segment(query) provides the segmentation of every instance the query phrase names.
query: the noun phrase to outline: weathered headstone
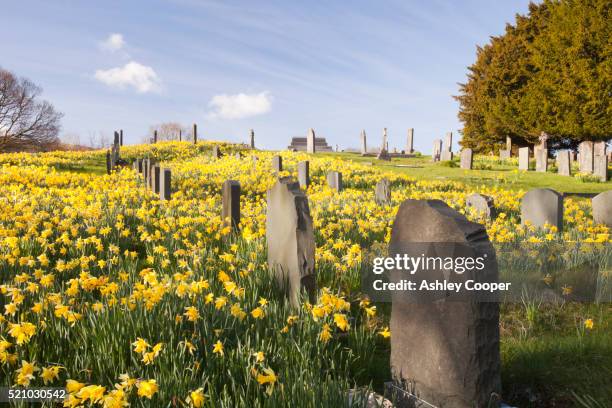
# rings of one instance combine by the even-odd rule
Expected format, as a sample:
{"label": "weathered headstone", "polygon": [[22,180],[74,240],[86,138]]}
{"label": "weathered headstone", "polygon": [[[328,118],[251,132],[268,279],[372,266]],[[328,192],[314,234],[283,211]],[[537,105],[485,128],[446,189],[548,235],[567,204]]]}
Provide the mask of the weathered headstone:
{"label": "weathered headstone", "polygon": [[440,161],[440,157],[442,150],[442,140],[438,139],[435,139],[433,144],[432,159],[435,162]]}
{"label": "weathered headstone", "polygon": [[336,190],[338,192],[342,191],[343,189],[342,173],[335,171],[330,171],[327,175],[327,182],[329,187]]}
{"label": "weathered headstone", "polygon": [[161,173],[160,171],[161,169],[159,165],[154,165],[152,168],[152,187],[153,191],[155,194],[159,194],[160,190],[160,179]]}
{"label": "weathered headstone", "polygon": [[111,154],[109,150],[107,150],[106,155],[106,164],[107,174],[110,175],[111,173],[112,167],[111,158]]}
{"label": "weathered headstone", "polygon": [[528,171],[529,169],[529,147],[521,147],[523,148],[519,148],[519,170],[523,170]]}
{"label": "weathered headstone", "polygon": [[473,166],[473,153],[472,149],[468,148],[466,148],[461,151],[460,164],[461,169],[471,170]]}
{"label": "weathered headstone", "polygon": [[298,306],[301,291],[305,289],[312,303],[316,300],[315,247],[313,224],[308,205],[308,199],[297,183],[288,178],[281,178],[267,193],[266,236],[268,251],[268,265],[280,284],[284,287],[292,306]]}
{"label": "weathered headstone", "polygon": [[[499,304],[495,302],[480,302],[475,291],[465,291],[462,301],[455,300],[453,291],[440,291],[440,297],[432,301],[408,302],[401,298],[407,295],[394,290],[390,326],[392,334],[390,364],[394,378],[399,385],[408,384],[411,392],[432,406],[459,408],[487,407],[489,403],[494,402],[501,391],[500,362]],[[495,251],[489,240],[484,226],[469,221],[462,215],[439,200],[406,200],[401,204],[394,222],[389,247],[389,258],[407,255],[414,258],[423,257],[422,249],[426,247],[427,255],[443,258],[464,255],[485,260],[485,269],[468,271],[458,276],[452,269],[449,273],[458,277],[445,278],[445,271],[437,270],[419,271],[415,277],[432,283],[440,279],[451,280],[468,278],[478,282],[497,282],[498,274]],[[391,270],[391,277],[399,272]]]}
{"label": "weathered headstone", "polygon": [[443,150],[445,151],[452,152],[452,132],[447,132],[446,134],[444,146]]}
{"label": "weathered headstone", "polygon": [[503,149],[499,151],[500,159],[503,160],[509,159],[511,156],[510,150],[503,150]]}
{"label": "weathered headstone", "polygon": [[147,158],[143,160],[143,173],[142,171],[143,176],[143,180],[146,186],[147,183],[148,184],[149,171],[150,161],[151,161],[150,158]]}
{"label": "weathered headstone", "polygon": [[382,142],[381,151],[384,150],[388,152],[388,142],[387,127],[383,128]]}
{"label": "weathered headstone", "polygon": [[198,137],[197,134],[197,124],[194,123],[193,126],[193,132],[192,130],[193,136],[193,143],[196,144],[197,144]]}
{"label": "weathered headstone", "polygon": [[594,172],[594,145],[592,141],[584,141],[579,144],[580,161],[579,159],[579,168],[581,173],[585,173],[589,174]]}
{"label": "weathered headstone", "polygon": [[143,173],[143,169],[144,159],[142,159],[138,158],[137,160],[136,158],[138,173],[141,174]]}
{"label": "weathered headstone", "polygon": [[360,136],[361,149],[361,154],[367,154],[367,145],[366,134],[365,130],[362,130]]}
{"label": "weathered headstone", "polygon": [[156,130],[154,130],[153,137],[153,142],[154,144],[157,143],[158,139],[158,131]]}
{"label": "weathered headstone", "polygon": [[279,173],[283,170],[282,161],[282,157],[278,155],[274,155],[272,159],[272,168],[274,172]]}
{"label": "weathered headstone", "polygon": [[409,128],[411,129],[408,129],[407,141],[406,152],[408,154],[410,154],[414,152],[414,128]]}
{"label": "weathered headstone", "polygon": [[375,202],[381,205],[389,204],[391,201],[391,196],[390,183],[388,179],[384,178],[377,182],[375,189]]}
{"label": "weathered headstone", "polygon": [[146,185],[151,189],[153,189],[153,170],[155,165],[155,161],[153,160],[149,160],[148,176]]}
{"label": "weathered headstone", "polygon": [[512,141],[511,137],[507,136],[506,139],[506,149],[509,153],[510,157],[511,156],[512,146]]}
{"label": "weathered headstone", "polygon": [[524,225],[528,220],[534,227],[543,227],[547,224],[556,227],[560,233],[563,227],[563,196],[554,190],[545,188],[531,190],[524,195],[521,201],[521,223]]}
{"label": "weathered headstone", "polygon": [[548,167],[548,149],[539,147],[541,148],[535,148],[536,167],[536,171],[539,172],[546,172]]}
{"label": "weathered headstone", "polygon": [[567,176],[571,176],[571,158],[569,150],[562,150],[557,153],[557,167],[559,175]]}
{"label": "weathered headstone", "polygon": [[240,221],[240,185],[238,181],[232,180],[228,180],[224,182],[222,190],[222,220],[234,229],[238,229]]}
{"label": "weathered headstone", "polygon": [[132,164],[132,166],[133,170],[138,171],[138,163],[139,159],[136,159]]}
{"label": "weathered headstone", "polygon": [[179,137],[179,141],[182,141],[182,129],[179,129],[179,133],[178,135]]}
{"label": "weathered headstone", "polygon": [[255,149],[255,137],[254,130],[252,129],[250,129],[250,147],[251,149]]}
{"label": "weathered headstone", "polygon": [[608,180],[608,159],[606,155],[598,155],[594,157],[594,169],[593,173],[600,181],[605,182]]}
{"label": "weathered headstone", "polygon": [[302,161],[297,164],[297,170],[298,182],[301,188],[306,189],[307,189],[310,184],[309,165],[309,161]]}
{"label": "weathered headstone", "polygon": [[496,218],[497,214],[496,209],[494,205],[494,200],[492,197],[484,195],[478,193],[474,193],[466,197],[466,207],[471,208],[488,219],[492,219]]}
{"label": "weathered headstone", "polygon": [[218,145],[214,145],[212,148],[212,157],[216,159],[220,158],[221,156],[221,154],[220,149]]}
{"label": "weathered headstone", "polygon": [[121,128],[120,133],[120,146],[123,146],[123,131]]}
{"label": "weathered headstone", "polygon": [[612,190],[607,190],[609,191],[603,192],[592,198],[592,208],[593,220],[595,224],[603,224],[612,229]]}
{"label": "weathered headstone", "polygon": [[443,161],[448,161],[453,160],[453,152],[451,151],[447,151],[444,148],[440,154],[440,160]]}
{"label": "weathered headstone", "polygon": [[161,173],[160,184],[160,200],[170,200],[171,196],[171,170],[164,168]]}
{"label": "weathered headstone", "polygon": [[307,153],[312,154],[316,152],[315,141],[315,134],[314,129],[310,128],[308,131],[307,136]]}

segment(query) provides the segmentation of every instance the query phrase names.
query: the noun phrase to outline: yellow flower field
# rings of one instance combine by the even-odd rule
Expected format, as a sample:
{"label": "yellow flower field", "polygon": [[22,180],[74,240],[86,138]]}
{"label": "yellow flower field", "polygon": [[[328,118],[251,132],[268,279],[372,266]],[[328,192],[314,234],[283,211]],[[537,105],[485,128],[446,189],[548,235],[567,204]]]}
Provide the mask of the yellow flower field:
{"label": "yellow flower field", "polygon": [[[307,191],[315,227],[316,257],[320,291],[317,303],[289,308],[267,271],[265,244],[266,191],[277,180],[271,169],[272,152],[252,151],[234,145],[220,144],[225,154],[220,160],[209,157],[211,143],[164,142],[153,145],[127,146],[120,151],[127,160],[150,155],[172,170],[173,199],[160,202],[130,166],[110,175],[73,171],[74,164],[104,157],[104,151],[0,155],[0,385],[65,387],[70,394],[63,406],[228,406],[342,406],[348,389],[369,385],[363,373],[378,353],[389,349],[388,318],[359,292],[359,272],[370,254],[384,252],[397,207],[404,199],[440,199],[458,211],[465,212],[465,197],[474,191],[494,197],[500,216],[486,225],[491,240],[498,244],[510,242],[561,242],[612,243],[609,228],[593,224],[589,200],[566,198],[564,232],[519,225],[519,204],[524,192],[443,181],[424,181],[343,160],[311,157],[300,153],[283,152],[284,175],[295,176],[297,161],[309,160],[312,184]],[[228,178],[241,182],[241,231],[234,234],[221,218],[221,186]],[[374,184],[384,176],[392,183],[392,205],[380,206],[374,202]],[[343,173],[345,190],[336,194],[326,185],[325,176],[332,169]],[[468,219],[483,221],[479,214],[467,213]],[[593,330],[593,319],[584,325]]]}

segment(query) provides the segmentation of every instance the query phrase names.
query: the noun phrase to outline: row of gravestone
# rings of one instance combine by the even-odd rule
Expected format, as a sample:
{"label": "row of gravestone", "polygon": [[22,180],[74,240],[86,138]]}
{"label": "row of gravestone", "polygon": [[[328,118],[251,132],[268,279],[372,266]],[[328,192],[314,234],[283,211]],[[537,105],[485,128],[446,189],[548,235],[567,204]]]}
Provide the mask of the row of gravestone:
{"label": "row of gravestone", "polygon": [[[251,149],[255,149],[255,134],[253,129],[250,129],[249,134],[249,145]],[[198,141],[198,133],[197,124],[194,123],[192,129],[192,140],[195,145]],[[158,131],[154,129],[152,138],[150,140],[153,144],[157,143],[158,139]],[[178,137],[179,141],[183,141],[182,129],[178,129]],[[121,136],[122,138],[122,133]]]}
{"label": "row of gravestone", "polygon": [[149,158],[142,159],[138,158],[133,163],[133,168],[138,174],[142,176],[144,182],[154,193],[159,195],[160,200],[170,200],[172,191],[171,188],[171,170],[167,168],[163,168],[154,162],[156,161]]}
{"label": "row of gravestone", "polygon": [[[563,202],[563,195],[551,189],[533,189],[526,193],[521,200],[521,221],[523,225],[527,222],[536,227],[542,227],[547,224],[555,227],[560,231],[562,230],[564,209]],[[612,228],[612,190],[603,192],[592,198],[592,213],[594,224],[602,224]],[[493,198],[476,193],[466,197],[466,207],[470,208],[490,219],[494,219],[497,214]]]}
{"label": "row of gravestone", "polygon": [[[571,165],[572,161],[579,160],[580,173],[590,174],[594,174],[599,180],[604,182],[608,180],[608,166],[612,152],[606,152],[606,146],[605,142],[582,142],[579,147],[580,152],[577,157],[571,150],[562,150],[557,152],[556,159],[558,175],[571,176]],[[536,163],[535,170],[538,172],[546,172],[548,169],[548,150],[544,144],[545,141],[534,148],[534,154]],[[437,139],[434,143],[433,161],[452,160],[452,152],[448,152],[446,148],[442,150],[442,142]],[[518,148],[519,157],[518,170],[530,171],[530,150],[528,147]],[[473,169],[473,149],[466,148],[461,150],[460,159],[460,168],[467,170]],[[500,151],[500,158],[503,159],[509,158],[512,151],[507,149]]]}

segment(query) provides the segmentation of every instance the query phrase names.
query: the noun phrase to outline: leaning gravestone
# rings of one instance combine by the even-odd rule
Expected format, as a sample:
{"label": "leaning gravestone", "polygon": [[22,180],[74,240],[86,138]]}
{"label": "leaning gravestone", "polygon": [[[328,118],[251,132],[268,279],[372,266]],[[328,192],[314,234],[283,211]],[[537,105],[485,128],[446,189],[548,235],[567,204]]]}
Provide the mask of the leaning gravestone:
{"label": "leaning gravestone", "polygon": [[557,153],[557,166],[559,175],[567,176],[571,176],[571,156],[569,150],[562,150]]}
{"label": "leaning gravestone", "polygon": [[160,192],[159,192],[161,200],[170,200],[171,196],[171,169],[164,169],[161,171],[160,186]]}
{"label": "leaning gravestone", "polygon": [[310,184],[309,165],[309,161],[302,161],[298,163],[297,168],[298,182],[301,188],[306,189],[307,189]]}
{"label": "leaning gravestone", "polygon": [[466,207],[474,209],[478,213],[484,215],[488,219],[494,219],[496,216],[496,210],[494,206],[494,200],[492,197],[475,193],[466,197]]}
{"label": "leaning gravestone", "polygon": [[528,221],[536,227],[542,227],[546,224],[554,226],[561,232],[563,225],[563,196],[557,192],[551,189],[544,188],[542,189],[534,189],[527,192],[521,201],[521,222],[523,225]]}
{"label": "leaning gravestone", "polygon": [[390,183],[388,179],[384,178],[377,182],[375,189],[375,202],[381,205],[389,204],[391,201],[391,196]]}
{"label": "leaning gravestone", "polygon": [[221,157],[221,154],[219,146],[215,145],[212,149],[212,157],[217,159]]}
{"label": "leaning gravestone", "polygon": [[461,169],[471,170],[473,166],[473,153],[472,149],[468,148],[466,148],[461,151],[460,164]]}
{"label": "leaning gravestone", "polygon": [[612,190],[608,190],[610,191],[603,192],[599,194],[592,199],[592,207],[593,219],[594,223],[599,224],[603,224],[612,229]]}
{"label": "leaning gravestone", "polygon": [[[488,407],[491,402],[495,403],[501,390],[500,361],[499,303],[479,301],[479,296],[472,291],[464,291],[461,301],[455,298],[454,291],[440,291],[435,300],[409,302],[401,291],[393,291],[390,328],[392,329],[390,362],[394,379],[399,386],[409,387],[408,391],[427,403],[415,406],[428,406],[459,408]],[[457,256],[457,252],[475,258],[483,258],[485,266],[481,271],[467,271],[461,276],[449,270],[460,279],[467,275],[476,282],[497,282],[498,274],[495,251],[489,240],[484,226],[471,222],[439,200],[406,200],[401,205],[393,224],[388,257],[407,256],[421,259],[425,250],[428,256],[445,258]],[[420,270],[414,276],[421,281],[433,282],[439,278],[444,279],[444,270]],[[391,277],[398,277],[398,271],[391,271]]]}
{"label": "leaning gravestone", "polygon": [[548,149],[540,147],[540,148],[535,149],[536,167],[536,171],[539,172],[546,172],[548,167]]}
{"label": "leaning gravestone", "polygon": [[594,164],[593,174],[598,177],[600,181],[605,182],[608,180],[608,159],[606,155],[598,155],[594,157],[594,161],[593,166]]}
{"label": "leaning gravestone", "polygon": [[285,290],[292,305],[297,307],[302,289],[306,290],[312,303],[316,299],[315,246],[313,224],[308,205],[308,199],[297,183],[288,178],[281,178],[267,193],[266,236],[268,251],[268,264],[279,283]]}
{"label": "leaning gravestone", "polygon": [[278,155],[274,155],[272,159],[272,167],[274,172],[279,173],[283,170],[282,161],[282,157]]}
{"label": "leaning gravestone", "polygon": [[343,189],[342,173],[335,171],[330,171],[327,175],[327,182],[330,188],[334,189],[338,192],[342,191]]}
{"label": "leaning gravestone", "polygon": [[522,147],[524,148],[519,148],[519,170],[523,170],[528,171],[529,169],[529,148],[527,147]]}
{"label": "leaning gravestone", "polygon": [[238,229],[240,221],[240,182],[233,180],[226,180],[223,185],[222,192],[222,220],[234,229]]}

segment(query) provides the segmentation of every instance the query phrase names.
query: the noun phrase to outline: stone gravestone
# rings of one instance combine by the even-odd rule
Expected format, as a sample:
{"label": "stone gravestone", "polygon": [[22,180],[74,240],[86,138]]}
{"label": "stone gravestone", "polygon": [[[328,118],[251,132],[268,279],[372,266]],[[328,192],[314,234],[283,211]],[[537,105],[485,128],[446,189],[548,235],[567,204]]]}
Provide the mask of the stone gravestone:
{"label": "stone gravestone", "polygon": [[[489,403],[496,401],[501,390],[500,361],[499,304],[495,302],[481,302],[473,291],[465,291],[461,301],[456,300],[452,292],[441,291],[435,300],[411,302],[401,299],[407,295],[394,290],[390,326],[392,332],[390,365],[395,381],[411,388],[411,392],[432,406],[450,408],[487,407]],[[458,252],[474,258],[481,257],[485,259],[485,269],[478,271],[466,271],[464,275],[477,282],[498,282],[498,273],[495,252],[482,225],[468,221],[465,217],[439,200],[406,200],[401,204],[393,225],[388,256],[392,258],[405,255],[415,258],[421,258],[425,247],[428,256],[456,257]],[[423,270],[414,275],[418,279],[432,282],[439,278],[444,279],[444,270]],[[398,272],[391,270],[391,277]]]}
{"label": "stone gravestone", "polygon": [[141,174],[143,173],[143,168],[144,160],[142,159],[138,159],[136,160],[137,164],[138,173]]}
{"label": "stone gravestone", "polygon": [[146,186],[147,182],[148,184],[149,166],[150,160],[149,158],[145,158],[143,162],[143,180]]}
{"label": "stone gravestone", "polygon": [[196,144],[197,144],[197,124],[194,123],[193,126],[193,132],[192,130],[193,136],[193,143]]}
{"label": "stone gravestone", "polygon": [[255,149],[255,139],[254,130],[252,129],[250,129],[250,147],[251,149]]}
{"label": "stone gravestone", "polygon": [[160,200],[170,200],[171,196],[171,170],[165,168],[161,170],[160,187]]}
{"label": "stone gravestone", "polygon": [[594,157],[594,169],[593,174],[598,177],[600,181],[605,182],[609,179],[607,174],[608,170],[608,159],[606,155],[599,155]]}
{"label": "stone gravestone", "polygon": [[226,180],[223,185],[222,190],[222,220],[234,229],[238,229],[240,221],[240,185],[238,181],[232,180]]}
{"label": "stone gravestone", "polygon": [[139,159],[136,159],[132,164],[133,170],[138,171],[138,163]]}
{"label": "stone gravestone", "polygon": [[557,166],[559,175],[567,176],[571,176],[571,159],[569,150],[562,150],[557,153]]}
{"label": "stone gravestone", "polygon": [[506,149],[507,150],[501,150],[499,151],[500,159],[503,160],[509,159],[511,156],[511,151]]}
{"label": "stone gravestone", "polygon": [[281,178],[267,193],[266,236],[268,251],[268,265],[281,286],[284,287],[291,304],[296,307],[299,303],[299,295],[304,288],[308,294],[310,302],[314,302],[316,297],[315,246],[313,224],[308,205],[308,199],[297,183],[288,178]]}
{"label": "stone gravestone", "polygon": [[283,170],[282,161],[282,157],[278,155],[274,155],[272,159],[272,167],[274,172],[279,173]]}
{"label": "stone gravestone", "polygon": [[435,139],[433,144],[432,161],[436,162],[440,161],[440,157],[442,150],[442,140],[438,139]]}
{"label": "stone gravestone", "polygon": [[383,133],[382,142],[381,151],[384,150],[388,152],[389,148],[388,147],[388,141],[387,128],[383,128]]}
{"label": "stone gravestone", "polygon": [[315,134],[314,129],[310,128],[308,131],[307,138],[307,153],[312,154],[316,152],[315,141]]}
{"label": "stone gravestone", "polygon": [[161,173],[160,171],[161,169],[159,165],[154,165],[152,168],[152,174],[151,172],[152,178],[152,187],[153,191],[155,194],[159,194],[160,190],[160,179]]}
{"label": "stone gravestone", "polygon": [[112,170],[111,154],[109,150],[107,150],[106,155],[106,166],[107,174],[110,175]]}
{"label": "stone gravestone", "polygon": [[343,191],[342,173],[335,171],[330,171],[327,175],[327,182],[330,188],[334,189],[338,192]]}
{"label": "stone gravestone", "polygon": [[612,229],[612,190],[608,190],[599,194],[592,199],[592,209],[593,219],[594,223],[599,224],[603,224]]}
{"label": "stone gravestone", "polygon": [[522,147],[524,148],[519,148],[519,170],[529,171],[529,148],[527,147]]}
{"label": "stone gravestone", "polygon": [[309,165],[309,161],[302,161],[298,163],[297,168],[298,182],[301,188],[306,189],[307,189],[310,184]]}
{"label": "stone gravestone", "polygon": [[123,131],[121,128],[120,133],[120,146],[123,146]]}
{"label": "stone gravestone", "polygon": [[366,134],[365,130],[362,130],[360,135],[361,149],[361,154],[367,154],[367,145]]}
{"label": "stone gravestone", "polygon": [[592,141],[584,141],[579,144],[579,153],[580,157],[579,164],[579,169],[581,173],[585,173],[589,174],[594,172],[594,145]]}
{"label": "stone gravestone", "polygon": [[440,160],[443,161],[448,161],[453,160],[453,153],[452,151],[448,151],[445,149],[443,149],[440,155]]}
{"label": "stone gravestone", "polygon": [[153,142],[154,144],[157,143],[158,139],[158,131],[156,130],[154,130],[153,138]]}
{"label": "stone gravestone", "polygon": [[506,139],[506,150],[508,151],[509,157],[511,157],[512,147],[512,141],[511,137],[507,136]]}
{"label": "stone gravestone", "polygon": [[536,171],[539,172],[546,172],[548,167],[548,149],[539,147],[541,148],[539,148],[535,149],[536,167]]}
{"label": "stone gravestone", "polygon": [[461,169],[471,170],[473,166],[473,153],[472,149],[468,148],[466,148],[461,151],[460,164]]}
{"label": "stone gravestone", "polygon": [[407,143],[406,150],[406,154],[409,154],[414,153],[414,128],[409,128],[411,129],[408,129]]}
{"label": "stone gravestone", "polygon": [[388,179],[384,178],[377,182],[375,189],[375,202],[381,205],[389,204],[391,201],[391,196],[390,183]]}
{"label": "stone gravestone", "polygon": [[528,221],[536,227],[542,227],[546,224],[554,226],[561,232],[563,227],[563,196],[552,189],[543,188],[541,189],[534,189],[527,192],[521,201],[521,222],[523,225]]}
{"label": "stone gravestone", "polygon": [[151,189],[153,189],[153,171],[155,164],[154,160],[149,160],[149,164],[147,172],[147,186]]}
{"label": "stone gravestone", "polygon": [[593,143],[593,152],[594,156],[606,155],[607,146],[605,141],[599,141]]}
{"label": "stone gravestone", "polygon": [[452,152],[452,132],[447,132],[446,134],[443,151]]}
{"label": "stone gravestone", "polygon": [[215,145],[212,148],[212,157],[216,159],[220,158],[221,156],[221,154],[219,146]]}
{"label": "stone gravestone", "polygon": [[486,218],[491,220],[496,218],[497,214],[496,208],[494,206],[494,200],[492,197],[476,193],[466,196],[466,207],[474,209],[478,213],[482,215]]}

